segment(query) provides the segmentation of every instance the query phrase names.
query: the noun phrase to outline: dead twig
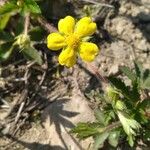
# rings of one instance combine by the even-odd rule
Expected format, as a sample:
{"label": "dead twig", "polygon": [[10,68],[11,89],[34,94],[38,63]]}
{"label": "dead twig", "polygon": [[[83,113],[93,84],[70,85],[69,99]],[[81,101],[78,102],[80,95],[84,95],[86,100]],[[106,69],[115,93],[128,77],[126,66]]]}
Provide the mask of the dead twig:
{"label": "dead twig", "polygon": [[15,125],[17,123],[20,117],[22,111],[25,104],[25,102],[22,102],[17,113],[17,115],[15,119]]}
{"label": "dead twig", "polygon": [[102,3],[91,0],[83,0],[81,1],[87,2],[92,4],[101,6],[106,7],[113,8],[115,7],[109,4],[103,3]]}

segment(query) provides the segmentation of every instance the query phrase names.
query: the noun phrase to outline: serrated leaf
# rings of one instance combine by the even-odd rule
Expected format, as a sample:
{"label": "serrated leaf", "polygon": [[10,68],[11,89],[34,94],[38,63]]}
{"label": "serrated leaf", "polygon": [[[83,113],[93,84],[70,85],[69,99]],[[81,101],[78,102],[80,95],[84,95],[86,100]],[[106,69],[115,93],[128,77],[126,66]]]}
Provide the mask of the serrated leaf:
{"label": "serrated leaf", "polygon": [[101,110],[97,109],[96,109],[94,114],[95,114],[96,119],[101,123],[101,124],[106,125],[105,119],[105,115],[104,114]]}
{"label": "serrated leaf", "polygon": [[15,2],[14,0],[7,2],[2,6],[0,8],[0,16],[2,15],[6,15],[5,14],[13,12],[14,13],[18,8],[18,7]]}
{"label": "serrated leaf", "polygon": [[142,72],[143,72],[143,68],[141,63],[137,61],[134,61],[135,72],[136,72],[137,77],[141,78]]}
{"label": "serrated leaf", "polygon": [[28,12],[36,14],[41,14],[41,12],[40,8],[36,2],[34,1],[36,0],[24,0],[23,6],[23,10],[24,12]]}
{"label": "serrated leaf", "polygon": [[132,135],[136,135],[135,131],[136,129],[136,131],[139,130],[140,126],[140,124],[135,120],[130,117],[129,116],[127,113],[121,111],[117,111],[117,114],[122,125],[125,132],[128,136]]}
{"label": "serrated leaf", "polygon": [[96,136],[95,135],[94,141],[93,150],[97,150],[102,147],[105,141],[108,137],[109,136],[109,132],[105,132],[100,134]]}
{"label": "serrated leaf", "polygon": [[120,68],[123,73],[133,82],[137,81],[136,80],[136,75],[131,71],[129,67],[123,66]]}
{"label": "serrated leaf", "polygon": [[108,139],[109,144],[113,146],[114,147],[116,147],[118,144],[120,135],[120,131],[112,131],[109,136]]}
{"label": "serrated leaf", "polygon": [[3,61],[7,60],[10,56],[12,52],[14,47],[13,48],[12,43],[7,43],[0,45],[0,62]]}
{"label": "serrated leaf", "polygon": [[31,47],[27,47],[23,49],[22,50],[23,54],[29,59],[34,61],[40,65],[42,65],[43,62],[41,56],[37,50],[35,48]]}
{"label": "serrated leaf", "polygon": [[[76,127],[71,130],[71,133],[76,133],[78,138],[83,139],[88,137],[93,136],[99,132],[96,130],[102,126],[100,124],[95,122],[96,123],[78,123]],[[103,126],[102,129],[103,131]]]}
{"label": "serrated leaf", "polygon": [[10,18],[10,14],[6,14],[2,16],[0,16],[0,30],[3,30],[6,26]]}
{"label": "serrated leaf", "polygon": [[109,110],[111,111],[106,111],[105,114],[105,121],[107,125],[108,125],[108,124],[112,119],[116,119],[116,115],[114,111],[115,110]]}
{"label": "serrated leaf", "polygon": [[113,77],[114,76],[111,76],[108,78],[111,83],[124,95],[127,99],[131,99],[130,90],[129,92],[129,87],[127,87],[123,81],[121,79]]}

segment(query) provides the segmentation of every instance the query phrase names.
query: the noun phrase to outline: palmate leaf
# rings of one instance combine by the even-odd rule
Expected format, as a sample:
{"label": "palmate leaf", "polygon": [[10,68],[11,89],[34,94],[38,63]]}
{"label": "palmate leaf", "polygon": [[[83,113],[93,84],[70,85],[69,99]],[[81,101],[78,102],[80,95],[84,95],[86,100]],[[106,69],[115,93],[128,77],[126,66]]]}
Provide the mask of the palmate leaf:
{"label": "palmate leaf", "polygon": [[123,81],[121,79],[113,77],[114,76],[110,76],[109,78],[108,76],[108,79],[116,88],[117,89],[128,99],[132,99],[130,98],[132,97],[130,92],[129,87],[127,87]]}
{"label": "palmate leaf", "polygon": [[132,88],[130,92],[131,98],[139,100],[138,99],[140,98],[139,89],[138,88],[140,83],[139,80],[137,73],[138,74],[137,72],[136,74],[132,71],[131,70],[129,67],[124,66],[120,68],[123,73],[131,80],[132,84]]}
{"label": "palmate leaf", "polygon": [[129,116],[129,115],[121,111],[117,111],[118,117],[121,123],[126,134],[128,135],[128,139],[130,146],[133,146],[134,142],[133,139],[136,134],[135,130],[136,131],[139,130],[140,126],[140,124],[135,120],[130,117]]}
{"label": "palmate leaf", "polygon": [[138,101],[140,97],[140,96],[137,83],[136,82],[133,84],[133,88],[130,87],[125,85],[125,84],[121,79],[113,77],[114,76],[110,76],[109,78],[108,76],[109,81],[115,86],[117,90],[119,90],[124,97],[132,102],[134,101]]}
{"label": "palmate leaf", "polygon": [[142,77],[143,69],[142,64],[140,62],[136,61],[134,61],[134,65],[135,71],[137,77],[140,78]]}
{"label": "palmate leaf", "polygon": [[133,83],[136,82],[136,74],[135,74],[131,71],[129,67],[123,66],[120,68],[123,73],[130,79]]}

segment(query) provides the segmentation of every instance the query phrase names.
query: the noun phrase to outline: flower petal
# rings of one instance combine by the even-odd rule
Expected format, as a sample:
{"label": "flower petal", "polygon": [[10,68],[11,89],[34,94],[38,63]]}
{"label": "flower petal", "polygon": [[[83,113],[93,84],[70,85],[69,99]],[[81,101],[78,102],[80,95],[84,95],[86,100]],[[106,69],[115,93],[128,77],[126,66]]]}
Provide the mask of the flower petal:
{"label": "flower petal", "polygon": [[64,65],[68,67],[72,67],[76,62],[76,54],[74,50],[72,48],[68,47],[67,48],[63,50],[60,54],[58,60],[59,58],[59,63],[62,65]]}
{"label": "flower petal", "polygon": [[65,18],[60,20],[58,23],[58,28],[59,32],[63,33],[67,35],[71,33],[73,33],[75,25],[75,21],[73,17],[69,16],[65,17]]}
{"label": "flower petal", "polygon": [[76,30],[75,28],[75,33],[76,33],[81,37],[89,36],[93,34],[96,30],[97,28],[96,23],[92,22],[91,18],[87,17],[85,17],[81,19],[77,22]]}
{"label": "flower petal", "polygon": [[82,42],[80,46],[79,53],[80,57],[85,61],[89,61],[89,62],[94,60],[94,59],[98,53],[99,50],[96,44],[88,42]]}
{"label": "flower petal", "polygon": [[64,47],[65,45],[66,47],[65,38],[63,36],[58,33],[52,33],[48,35],[47,40],[47,47],[50,49],[54,50],[58,50]]}

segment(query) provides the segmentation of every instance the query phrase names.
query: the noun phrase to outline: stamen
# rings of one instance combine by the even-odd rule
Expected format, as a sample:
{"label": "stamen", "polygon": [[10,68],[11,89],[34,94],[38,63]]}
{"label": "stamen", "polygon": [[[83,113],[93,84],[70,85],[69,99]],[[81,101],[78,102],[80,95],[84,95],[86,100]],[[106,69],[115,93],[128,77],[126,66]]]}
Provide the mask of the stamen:
{"label": "stamen", "polygon": [[68,46],[72,47],[74,49],[78,47],[80,42],[80,38],[76,35],[74,34],[70,34],[70,35],[66,37],[66,41]]}

